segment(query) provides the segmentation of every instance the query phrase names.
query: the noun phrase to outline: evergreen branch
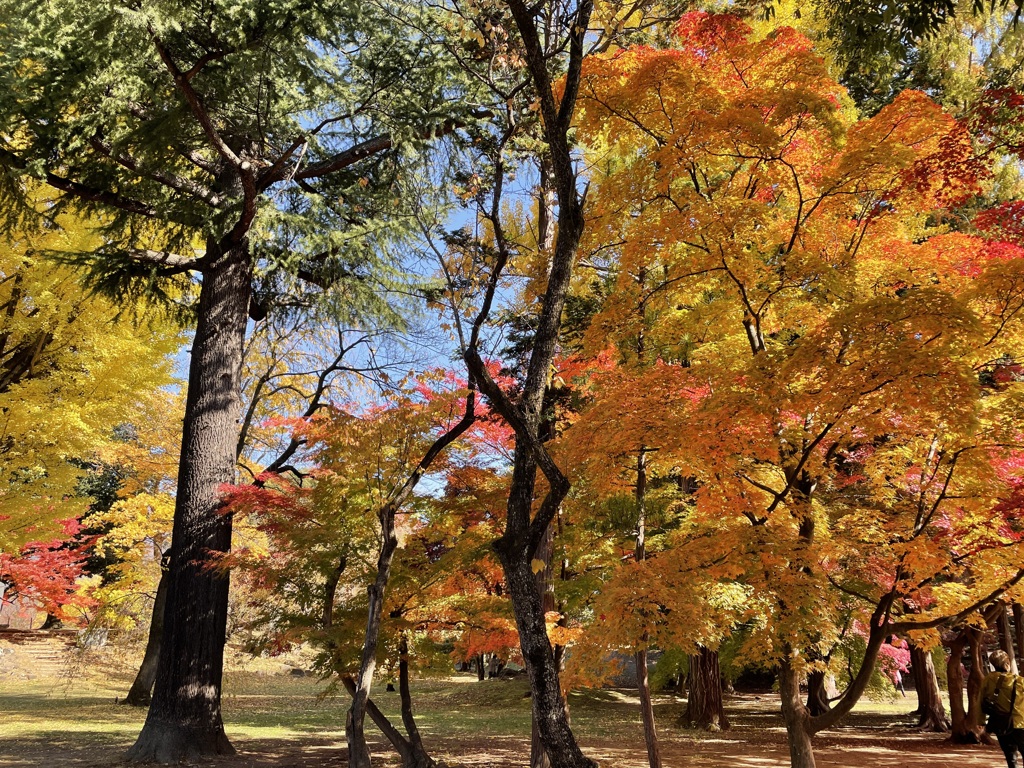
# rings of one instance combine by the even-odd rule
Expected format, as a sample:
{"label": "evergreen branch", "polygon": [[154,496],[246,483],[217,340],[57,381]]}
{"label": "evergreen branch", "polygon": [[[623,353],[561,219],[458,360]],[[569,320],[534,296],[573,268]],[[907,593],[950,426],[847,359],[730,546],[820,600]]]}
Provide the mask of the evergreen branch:
{"label": "evergreen branch", "polygon": [[168,275],[181,273],[194,270],[200,271],[205,267],[204,258],[190,258],[173,253],[146,249],[140,250],[130,250],[126,252],[129,257],[136,261],[162,266],[163,272]]}
{"label": "evergreen branch", "polygon": [[240,166],[242,161],[220,136],[210,116],[198,94],[192,87],[186,74],[182,72],[168,52],[160,38],[150,24],[149,30],[155,47],[161,59],[168,70],[210,142],[221,155],[235,166]]}
{"label": "evergreen branch", "polygon": [[[347,149],[293,174],[293,178],[299,181],[318,178],[348,167],[362,160],[379,153],[386,151],[394,146],[394,140],[390,134],[384,134],[361,142]],[[280,179],[263,180],[264,185]]]}
{"label": "evergreen branch", "polygon": [[[97,189],[46,171],[42,178],[45,183],[52,187],[81,199],[110,206],[126,212],[151,218],[155,218],[157,214],[156,209],[142,202],[109,191]],[[4,148],[0,147],[0,164],[12,169],[23,172],[27,170],[28,164],[24,159]]]}
{"label": "evergreen branch", "polygon": [[[300,181],[322,177],[351,166],[362,160],[393,148],[396,142],[394,136],[389,133],[370,138],[292,174],[291,178]],[[449,119],[439,125],[425,129],[417,134],[415,138],[423,140],[442,137],[468,125],[468,120]],[[282,168],[275,162],[277,169],[272,177],[268,174],[260,178],[261,185],[266,186],[282,179]],[[470,116],[476,119],[483,119],[492,116],[492,112],[488,110],[476,110]],[[297,139],[298,143],[286,150],[286,155],[294,151],[302,143]]]}
{"label": "evergreen branch", "polygon": [[221,209],[225,207],[223,199],[208,188],[192,180],[175,175],[154,171],[145,171],[134,157],[123,152],[115,153],[111,146],[98,137],[90,139],[90,144],[96,151],[112,160],[123,167],[143,177],[180,192],[187,194],[200,200],[215,208]]}

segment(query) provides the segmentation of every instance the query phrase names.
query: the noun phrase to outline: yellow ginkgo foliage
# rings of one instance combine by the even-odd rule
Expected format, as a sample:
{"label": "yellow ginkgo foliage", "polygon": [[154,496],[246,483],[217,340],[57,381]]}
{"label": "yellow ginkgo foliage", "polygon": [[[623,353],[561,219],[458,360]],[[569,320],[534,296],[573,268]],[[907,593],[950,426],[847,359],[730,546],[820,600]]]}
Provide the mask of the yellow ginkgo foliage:
{"label": "yellow ginkgo foliage", "polygon": [[173,383],[173,354],[181,342],[179,329],[166,320],[138,321],[143,314],[89,291],[81,282],[81,274],[52,258],[62,252],[85,252],[101,243],[90,223],[64,217],[44,229],[10,233],[0,244],[0,551],[13,551],[26,541],[43,539],[55,530],[54,521],[82,515],[89,501],[76,495],[76,486],[84,466],[117,442],[117,431],[147,418],[145,404],[150,394]]}

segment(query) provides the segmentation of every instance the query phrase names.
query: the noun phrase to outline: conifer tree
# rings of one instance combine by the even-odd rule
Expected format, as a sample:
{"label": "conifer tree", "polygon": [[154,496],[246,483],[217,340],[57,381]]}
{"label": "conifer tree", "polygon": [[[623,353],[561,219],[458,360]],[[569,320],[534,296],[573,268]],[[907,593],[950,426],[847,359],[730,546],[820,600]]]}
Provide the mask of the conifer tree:
{"label": "conifer tree", "polygon": [[413,12],[380,4],[238,0],[99,4],[5,0],[0,5],[0,168],[0,195],[11,212],[24,197],[25,179],[36,179],[53,189],[52,213],[68,208],[105,215],[104,246],[79,260],[90,268],[94,285],[122,298],[147,290],[161,296],[198,293],[183,434],[163,644],[154,698],[144,730],[129,755],[132,760],[172,762],[191,756],[232,752],[221,722],[220,693],[228,579],[206,567],[211,555],[230,548],[231,518],[221,513],[221,486],[235,479],[241,357],[247,323],[274,309],[275,297],[303,292],[311,285],[347,308],[370,305],[381,268],[371,257],[386,235],[382,216],[397,207],[409,161],[405,151],[459,125],[463,117],[451,111],[460,80],[445,69],[437,48],[402,29],[396,20]]}

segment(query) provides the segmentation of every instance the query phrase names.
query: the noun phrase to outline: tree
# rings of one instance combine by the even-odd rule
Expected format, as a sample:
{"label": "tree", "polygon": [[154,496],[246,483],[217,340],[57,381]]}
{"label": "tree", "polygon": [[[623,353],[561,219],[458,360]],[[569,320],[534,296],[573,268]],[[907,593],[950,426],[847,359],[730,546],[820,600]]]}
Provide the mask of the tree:
{"label": "tree", "polygon": [[179,472],[163,646],[153,705],[130,759],[173,762],[187,756],[232,752],[221,723],[220,690],[228,579],[206,567],[211,555],[230,548],[231,518],[221,513],[220,486],[234,482],[242,348],[248,317],[259,318],[301,281],[331,292],[347,308],[372,305],[370,253],[383,238],[379,214],[400,197],[401,149],[454,129],[461,117],[449,106],[459,79],[445,70],[436,48],[401,33],[390,7],[324,2],[302,5],[240,1],[99,6],[65,2],[43,5],[7,0],[0,10],[9,23],[2,28],[0,152],[5,200],[21,199],[20,178],[35,177],[55,190],[54,211],[72,206],[108,215],[103,246],[87,259],[97,286],[115,292],[164,291],[168,280],[199,290]]}
{"label": "tree", "polygon": [[117,449],[116,428],[142,416],[149,393],[172,382],[170,357],[179,343],[176,326],[166,318],[154,318],[153,323],[134,323],[129,316],[134,311],[144,311],[143,305],[121,307],[82,288],[71,269],[46,259],[46,253],[60,254],[89,249],[100,241],[88,232],[88,222],[73,216],[58,216],[44,227],[28,226],[12,230],[0,247],[0,411],[3,419],[0,456],[0,549],[12,552],[28,540],[46,538],[60,530],[58,521],[81,517],[89,501],[76,491],[89,463]]}
{"label": "tree", "polygon": [[[430,374],[362,414],[335,409],[316,415],[300,427],[313,469],[310,489],[239,487],[234,493],[235,508],[270,515],[264,529],[275,534],[279,547],[268,557],[286,565],[283,569],[258,560],[263,582],[275,574],[278,584],[297,583],[308,600],[310,591],[322,606],[313,625],[325,634],[320,639],[329,657],[331,671],[343,674],[354,700],[346,724],[351,764],[369,766],[370,758],[363,727],[379,651],[383,619],[400,617],[401,612],[385,612],[392,569],[400,545],[397,518],[421,479],[455,442],[472,427],[476,416],[474,391],[443,372]],[[339,634],[335,628],[335,599],[343,576],[347,584],[366,584],[367,602],[357,606],[365,611],[365,629],[360,647],[352,648],[352,631]],[[423,748],[410,711],[406,717],[409,739],[396,744],[410,768],[433,765]],[[308,608],[300,602],[298,609],[278,631],[309,627]],[[376,565],[355,573],[349,566],[349,561],[376,559]],[[408,661],[407,637],[401,637],[400,666]],[[362,537],[363,557],[357,557],[352,547]],[[353,655],[358,660],[354,679],[348,677]],[[372,540],[365,541],[366,531],[373,530]]]}
{"label": "tree", "polygon": [[[920,94],[905,93],[871,119],[853,122],[840,90],[806,40],[787,29],[756,41],[738,18],[689,14],[679,23],[677,50],[638,49],[592,62],[584,76],[582,133],[600,159],[600,187],[591,195],[594,244],[615,243],[617,288],[590,327],[593,338],[635,338],[636,273],[659,274],[657,324],[646,336],[666,361],[602,403],[620,419],[617,442],[651,440],[674,455],[683,475],[698,477],[697,518],[709,533],[703,556],[721,555],[724,573],[752,587],[765,620],[750,651],[778,664],[793,766],[814,766],[810,736],[842,718],[866,687],[886,636],[905,628],[923,629],[967,614],[1022,577],[1006,554],[1000,499],[1013,487],[994,470],[1014,447],[1015,395],[993,401],[978,381],[993,342],[1014,346],[1020,329],[1010,321],[1019,263],[983,241],[929,231],[930,217],[976,193],[980,172],[967,131]],[[813,717],[799,696],[799,677],[817,668],[837,629],[822,618],[839,615],[850,596],[861,603],[868,637],[860,670],[834,708]],[[928,618],[899,620],[901,599],[929,607]],[[943,586],[968,573],[975,574],[965,592]],[[975,536],[992,537],[983,548],[967,544]]]}

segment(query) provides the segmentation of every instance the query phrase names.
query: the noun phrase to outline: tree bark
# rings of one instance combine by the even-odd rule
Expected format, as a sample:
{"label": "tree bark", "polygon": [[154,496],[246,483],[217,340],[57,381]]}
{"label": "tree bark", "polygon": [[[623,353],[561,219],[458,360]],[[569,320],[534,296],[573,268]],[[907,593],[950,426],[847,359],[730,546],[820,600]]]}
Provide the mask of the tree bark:
{"label": "tree bark", "polygon": [[785,658],[781,664],[779,680],[783,716],[786,726],[791,758],[791,768],[816,768],[816,764],[811,740],[812,734],[809,727],[809,713],[800,695],[800,675],[793,667],[789,659]]}
{"label": "tree bark", "polygon": [[481,653],[476,656],[476,668],[478,681],[483,681],[486,679],[485,664],[485,655]]}
{"label": "tree bark", "polygon": [[964,697],[965,687],[962,662],[964,650],[969,646],[969,629],[959,631],[949,645],[950,652],[947,661],[947,678],[951,719],[951,738],[954,743],[974,744],[980,742],[980,729],[975,721],[977,716],[971,717],[970,709],[977,711],[977,707],[972,707],[970,700],[970,686],[968,686],[968,704],[965,708]]}
{"label": "tree bark", "polygon": [[[661,760],[647,666],[649,637],[646,633],[640,640],[641,646],[635,655],[635,662],[642,723],[650,768],[661,768]],[[646,449],[642,444],[637,455],[635,494],[637,517],[637,527],[634,555],[635,562],[640,563],[646,560],[646,499],[647,477]],[[637,341],[637,350],[638,358],[642,363],[644,354],[644,341],[641,322],[641,331]],[[639,280],[643,290],[644,273],[642,269]]]}
{"label": "tree bark", "polygon": [[383,539],[378,558],[375,581],[368,588],[368,614],[359,672],[351,707],[347,716],[346,731],[349,750],[349,768],[370,768],[370,752],[365,740],[364,725],[367,703],[375,669],[376,659],[385,594],[398,541],[394,523],[394,512],[388,504],[378,515],[382,526]]}
{"label": "tree bark", "polygon": [[471,373],[464,416],[434,441],[400,487],[393,490],[386,501],[377,511],[382,537],[374,582],[368,586],[368,612],[358,677],[356,681],[352,704],[347,715],[346,733],[349,750],[349,768],[370,768],[370,756],[364,733],[364,724],[375,667],[385,597],[394,556],[398,543],[395,522],[397,512],[413,492],[419,481],[437,457],[472,425],[475,419],[475,389]]}
{"label": "tree bark", "polygon": [[1008,607],[1001,604],[996,617],[996,625],[998,636],[1000,649],[1007,653],[1010,660],[1010,672],[1015,675],[1019,674],[1014,647],[1014,640],[1008,616]]}
{"label": "tree bark", "polygon": [[950,721],[947,715],[942,700],[931,652],[911,643],[910,648],[912,669],[918,700],[918,720],[917,727],[927,732],[948,732],[950,728]]}
{"label": "tree bark", "polygon": [[159,660],[161,636],[163,631],[164,617],[169,580],[169,568],[162,568],[155,597],[144,657],[130,690],[122,703],[127,705],[139,707],[148,706],[152,699],[152,691],[155,684]]}
{"label": "tree bark", "polygon": [[410,687],[409,683],[408,648],[408,640],[404,632],[400,638],[399,651],[399,688],[401,704],[401,714],[410,747],[410,761],[403,764],[403,768],[435,768],[436,764],[426,751],[413,713]]}
{"label": "tree bark", "polygon": [[[555,610],[555,599],[553,587],[553,578],[551,561],[553,553],[554,533],[554,523],[549,525],[534,557],[534,563],[543,562],[543,567],[537,568],[535,575],[538,590],[542,597],[543,609],[545,613]],[[551,768],[551,762],[543,745],[535,713],[531,715],[531,747],[530,764],[531,768]],[[545,210],[545,206],[541,206],[541,211]]]}
{"label": "tree bark", "polygon": [[691,727],[705,729],[709,731],[717,731],[728,729],[730,725],[724,710],[719,659],[718,652],[701,646],[699,652],[689,656],[689,691],[687,709],[684,716],[686,723]]}
{"label": "tree bark", "polygon": [[660,749],[658,740],[648,673],[648,652],[646,648],[642,648],[635,655],[640,706],[645,740],[650,768],[661,768],[661,763]]}
{"label": "tree bark", "polygon": [[966,721],[968,726],[977,736],[981,743],[992,744],[992,740],[984,730],[984,716],[981,710],[981,690],[984,677],[981,642],[982,638],[982,631],[974,627],[968,627],[967,632],[967,639],[972,663],[967,682],[968,707]]}
{"label": "tree bark", "polygon": [[[392,745],[398,754],[404,766],[409,765],[413,759],[413,754],[411,744],[379,709],[370,697],[367,697],[365,706],[366,712],[372,721]],[[340,679],[346,689],[354,698],[356,691],[356,684],[352,677],[345,675]]]}
{"label": "tree bark", "polygon": [[807,674],[807,707],[812,717],[829,712],[831,708],[830,694],[828,689],[829,673],[825,670],[815,670]]}
{"label": "tree bark", "polygon": [[[523,0],[508,0],[507,4],[520,34],[527,70],[537,94],[542,129],[558,203],[555,242],[525,378],[518,401],[513,403],[488,374],[478,348],[478,323],[465,358],[490,403],[516,433],[513,471],[508,495],[505,532],[494,545],[504,571],[532,693],[532,705],[542,741],[554,768],[591,768],[596,764],[582,753],[571,730],[560,686],[558,661],[547,636],[542,598],[533,577],[532,559],[570,484],[544,449],[539,438],[542,400],[558,344],[561,319],[579,242],[584,229],[583,204],[569,136],[586,48],[585,40],[593,7],[592,0],[581,0],[575,12],[559,19],[556,46],[565,43],[569,61],[556,97],[544,41],[551,39],[551,27],[543,30],[537,12]],[[550,486],[535,516],[533,510],[538,463]]]}
{"label": "tree bark", "polygon": [[1024,659],[1024,606],[1015,602],[1012,606],[1014,635],[1016,643],[1016,657]]}
{"label": "tree bark", "polygon": [[251,289],[252,264],[246,240],[225,249],[211,239],[208,243],[206,267],[200,293],[197,327],[192,349],[172,537],[174,556],[170,565],[164,623],[154,695],[143,730],[126,757],[130,761],[172,763],[203,756],[235,753],[225,734],[221,714],[221,689],[229,584],[228,573],[211,567],[219,555],[229,552],[233,519],[222,511],[221,487],[234,483],[240,397],[242,354]]}
{"label": "tree bark", "polygon": [[854,678],[841,696],[830,710],[820,715],[812,716],[800,696],[800,674],[793,666],[793,660],[799,653],[790,648],[785,649],[781,663],[779,681],[783,715],[786,725],[791,754],[792,768],[816,768],[811,738],[817,733],[835,725],[850,711],[866,690],[884,639],[889,633],[886,619],[892,604],[893,597],[890,593],[877,604],[871,618],[867,643],[860,666]]}

